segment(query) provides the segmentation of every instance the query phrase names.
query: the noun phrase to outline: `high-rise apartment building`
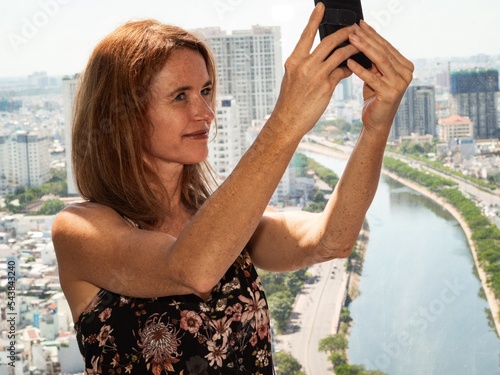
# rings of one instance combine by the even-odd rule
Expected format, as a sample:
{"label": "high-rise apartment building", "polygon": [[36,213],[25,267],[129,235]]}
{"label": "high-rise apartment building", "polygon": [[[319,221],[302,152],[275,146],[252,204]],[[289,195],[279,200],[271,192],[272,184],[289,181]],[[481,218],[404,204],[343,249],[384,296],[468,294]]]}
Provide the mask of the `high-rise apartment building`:
{"label": "high-rise apartment building", "polygon": [[451,92],[452,96],[451,103],[451,113],[469,117],[474,125],[474,139],[486,139],[498,137],[497,94],[499,90],[499,79],[498,70],[478,70],[460,71],[452,72],[450,76]]}
{"label": "high-rise apartment building", "polygon": [[72,130],[72,125],[73,107],[80,76],[79,74],[76,74],[72,77],[64,77],[62,81],[63,99],[65,126],[64,136],[65,134],[66,165],[67,177],[68,195],[77,195],[78,193],[73,175],[72,160],[72,142],[71,138]]}
{"label": "high-rise apartment building", "polygon": [[6,161],[8,160],[7,146],[7,142],[8,138],[5,134],[0,134],[0,160],[3,162],[0,162],[0,197],[9,193],[7,189],[8,185],[7,172],[7,165]]}
{"label": "high-rise apartment building", "polygon": [[16,188],[21,186],[32,187],[39,186],[46,182],[50,179],[50,158],[49,147],[51,142],[48,135],[38,131],[17,131],[10,135],[2,137],[0,150],[5,156],[2,168],[4,186],[4,190],[12,192]]}
{"label": "high-rise apartment building", "polygon": [[436,73],[436,86],[439,88],[445,89],[448,91],[450,87],[450,75],[449,70],[442,70]]}
{"label": "high-rise apartment building", "polygon": [[353,88],[352,77],[351,77],[341,80],[334,92],[333,97],[335,101],[346,101],[350,100],[354,98]]}
{"label": "high-rise apartment building", "polygon": [[435,90],[434,86],[420,85],[415,85],[408,88],[403,98],[394,120],[393,126],[391,130],[391,139],[398,139],[401,137],[408,136],[413,133],[423,135],[429,135],[436,136],[436,113]]}
{"label": "high-rise apartment building", "polygon": [[241,136],[240,131],[238,106],[235,100],[231,97],[223,97],[217,100],[216,117],[216,121],[217,129],[213,128],[211,134],[211,140],[209,144],[209,162],[219,177],[223,179],[227,178],[241,158]]}
{"label": "high-rise apartment building", "polygon": [[249,30],[237,30],[229,34],[219,28],[209,28],[199,29],[195,31],[208,42],[216,58],[218,75],[218,94],[224,96],[232,96],[238,104],[239,110],[239,119],[241,135],[241,148],[245,150],[245,131],[251,124],[252,120],[263,119],[271,113],[278,97],[283,72],[280,27],[270,27],[254,26]]}

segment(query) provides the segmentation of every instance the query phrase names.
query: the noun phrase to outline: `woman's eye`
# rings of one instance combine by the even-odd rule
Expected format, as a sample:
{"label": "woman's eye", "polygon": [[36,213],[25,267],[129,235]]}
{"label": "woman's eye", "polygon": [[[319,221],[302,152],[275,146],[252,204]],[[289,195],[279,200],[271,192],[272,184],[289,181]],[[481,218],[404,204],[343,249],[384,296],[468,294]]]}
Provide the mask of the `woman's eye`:
{"label": "woman's eye", "polygon": [[206,88],[202,90],[201,93],[204,96],[209,96],[212,92],[212,88]]}
{"label": "woman's eye", "polygon": [[185,93],[181,93],[179,94],[175,97],[174,101],[180,101],[185,100],[186,96]]}

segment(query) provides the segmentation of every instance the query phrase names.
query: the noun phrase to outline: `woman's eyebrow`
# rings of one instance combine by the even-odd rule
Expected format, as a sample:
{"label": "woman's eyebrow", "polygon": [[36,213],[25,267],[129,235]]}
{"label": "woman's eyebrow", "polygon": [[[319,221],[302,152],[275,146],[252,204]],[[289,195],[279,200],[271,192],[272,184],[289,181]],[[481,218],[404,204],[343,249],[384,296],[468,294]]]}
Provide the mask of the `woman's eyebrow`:
{"label": "woman's eyebrow", "polygon": [[[179,92],[193,90],[193,86],[185,85],[187,86],[181,86],[173,90],[169,93],[171,95]],[[208,80],[202,87],[212,86],[212,80]]]}

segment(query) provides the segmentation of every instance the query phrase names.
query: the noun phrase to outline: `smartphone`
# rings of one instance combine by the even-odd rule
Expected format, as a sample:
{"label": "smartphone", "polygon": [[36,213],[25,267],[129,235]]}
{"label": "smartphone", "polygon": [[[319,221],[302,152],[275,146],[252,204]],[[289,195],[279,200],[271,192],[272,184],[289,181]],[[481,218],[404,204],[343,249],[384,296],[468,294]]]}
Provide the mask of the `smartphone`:
{"label": "smartphone", "polygon": [[[319,32],[321,40],[327,36],[344,27],[349,26],[355,23],[359,24],[363,17],[361,2],[361,0],[315,0],[315,4],[322,2],[325,6],[325,13],[322,21],[319,27]],[[367,69],[371,68],[372,62],[361,52],[350,57]],[[337,48],[343,47],[350,43],[348,39]],[[347,61],[343,61],[339,66],[347,67]]]}

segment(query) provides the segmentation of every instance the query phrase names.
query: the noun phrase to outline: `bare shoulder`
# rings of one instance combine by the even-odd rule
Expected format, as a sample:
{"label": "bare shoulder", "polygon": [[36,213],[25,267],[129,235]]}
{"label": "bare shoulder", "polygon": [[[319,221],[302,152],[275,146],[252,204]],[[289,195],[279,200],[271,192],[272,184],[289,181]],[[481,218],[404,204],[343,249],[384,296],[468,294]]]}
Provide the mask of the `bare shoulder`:
{"label": "bare shoulder", "polygon": [[72,204],[57,214],[52,225],[52,238],[56,253],[61,261],[68,256],[70,257],[83,250],[86,252],[93,251],[98,248],[104,250],[104,238],[110,245],[114,245],[115,240],[126,231],[132,229],[130,225],[114,210],[104,205],[95,203],[85,202],[84,203]]}
{"label": "bare shoulder", "polygon": [[126,224],[118,213],[112,209],[104,205],[90,202],[76,203],[68,206],[56,215],[52,227],[52,236],[56,241],[58,237],[65,236],[83,235],[88,234],[103,227],[105,224],[107,228],[114,225],[118,226]]}
{"label": "bare shoulder", "polygon": [[62,220],[63,224],[67,220],[79,220],[77,219],[89,220],[96,219],[94,220],[110,219],[120,217],[120,216],[116,211],[109,207],[105,205],[97,203],[89,202],[83,202],[79,203],[74,203],[64,208],[61,212],[56,215],[56,220]]}

